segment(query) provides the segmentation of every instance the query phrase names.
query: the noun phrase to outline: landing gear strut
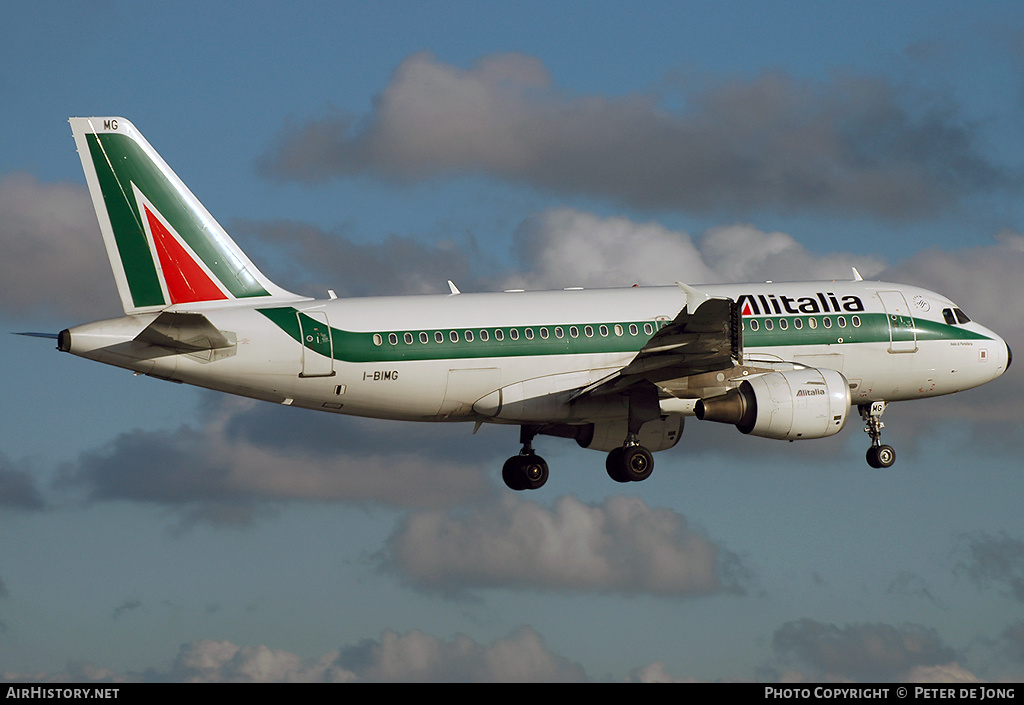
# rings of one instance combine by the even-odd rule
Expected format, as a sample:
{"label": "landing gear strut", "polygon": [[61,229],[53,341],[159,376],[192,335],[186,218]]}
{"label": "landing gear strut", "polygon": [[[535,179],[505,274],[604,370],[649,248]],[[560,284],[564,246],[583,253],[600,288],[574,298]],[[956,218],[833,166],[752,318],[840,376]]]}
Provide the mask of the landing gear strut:
{"label": "landing gear strut", "polygon": [[622,447],[613,449],[606,458],[606,469],[609,477],[620,483],[646,480],[651,474],[654,466],[653,454],[638,441],[638,433],[645,422],[660,418],[660,408],[657,389],[651,383],[632,389],[628,396],[628,412],[627,435]]}
{"label": "landing gear strut", "polygon": [[540,428],[524,425],[520,429],[520,441],[523,445],[519,454],[511,457],[505,462],[502,471],[502,479],[509,488],[517,491],[538,489],[546,483],[549,475],[549,470],[546,461],[535,453],[532,446],[532,441]]}
{"label": "landing gear strut", "polygon": [[867,405],[862,405],[858,407],[861,416],[865,423],[864,431],[869,435],[872,444],[865,457],[869,465],[874,468],[889,468],[895,463],[895,451],[891,446],[880,443],[881,431],[884,427],[881,417],[887,405],[885,401],[877,401]]}

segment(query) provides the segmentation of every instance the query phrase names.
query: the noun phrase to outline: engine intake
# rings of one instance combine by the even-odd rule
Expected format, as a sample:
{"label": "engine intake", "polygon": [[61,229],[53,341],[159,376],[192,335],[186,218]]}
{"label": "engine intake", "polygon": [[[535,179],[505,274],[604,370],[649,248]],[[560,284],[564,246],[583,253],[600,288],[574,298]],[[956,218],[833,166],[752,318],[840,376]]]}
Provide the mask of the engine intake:
{"label": "engine intake", "polygon": [[745,380],[737,387],[724,394],[697,402],[693,410],[698,419],[733,424],[743,433],[782,440],[796,440],[827,437],[839,432],[845,425],[851,405],[848,380],[838,371],[826,369],[804,368],[764,374]]}

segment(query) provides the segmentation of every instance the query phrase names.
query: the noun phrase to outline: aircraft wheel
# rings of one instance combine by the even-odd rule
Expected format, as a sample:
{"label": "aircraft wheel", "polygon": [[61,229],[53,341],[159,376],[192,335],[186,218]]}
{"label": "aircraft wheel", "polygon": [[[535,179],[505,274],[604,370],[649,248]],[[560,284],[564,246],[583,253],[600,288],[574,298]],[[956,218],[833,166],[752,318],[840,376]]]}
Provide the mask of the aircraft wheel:
{"label": "aircraft wheel", "polygon": [[545,484],[549,476],[548,464],[541,457],[534,454],[520,455],[510,457],[505,463],[502,470],[502,479],[508,488],[517,491],[538,489]]}
{"label": "aircraft wheel", "polygon": [[650,451],[641,446],[629,446],[624,448],[621,463],[624,475],[631,481],[637,482],[647,479],[652,473],[654,464],[653,457]]}
{"label": "aircraft wheel", "polygon": [[653,457],[649,450],[641,446],[635,445],[613,449],[608,455],[606,461],[606,469],[610,477],[617,482],[624,483],[634,481],[641,481],[647,479],[653,471]]}
{"label": "aircraft wheel", "polygon": [[868,449],[866,457],[868,464],[874,468],[887,468],[892,466],[895,461],[895,451],[890,445],[873,446]]}

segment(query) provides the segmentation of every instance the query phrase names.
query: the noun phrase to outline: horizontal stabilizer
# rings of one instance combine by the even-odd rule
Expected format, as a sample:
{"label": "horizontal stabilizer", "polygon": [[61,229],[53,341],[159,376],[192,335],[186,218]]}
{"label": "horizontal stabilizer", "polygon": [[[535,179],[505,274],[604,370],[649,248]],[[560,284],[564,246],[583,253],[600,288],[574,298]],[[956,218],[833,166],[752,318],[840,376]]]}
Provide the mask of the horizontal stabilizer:
{"label": "horizontal stabilizer", "polygon": [[218,330],[203,314],[193,313],[163,312],[134,339],[138,342],[169,348],[186,353],[208,350],[214,350],[233,347],[236,341],[229,339],[225,332]]}

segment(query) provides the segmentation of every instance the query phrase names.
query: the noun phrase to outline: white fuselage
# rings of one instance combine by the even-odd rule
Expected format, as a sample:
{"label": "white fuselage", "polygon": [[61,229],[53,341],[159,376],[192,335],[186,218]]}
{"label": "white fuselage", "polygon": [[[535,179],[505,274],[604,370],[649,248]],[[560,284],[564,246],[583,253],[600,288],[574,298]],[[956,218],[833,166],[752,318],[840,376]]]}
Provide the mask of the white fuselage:
{"label": "white fuselage", "polygon": [[[572,392],[603,379],[631,361],[649,337],[686,307],[686,294],[678,286],[625,289],[577,290],[309,300],[274,306],[246,304],[195,304],[179,309],[199,312],[234,341],[233,347],[182,354],[131,341],[157,317],[153,312],[71,328],[70,352],[149,375],[284,404],[345,414],[399,420],[464,420],[506,423],[579,423],[626,414],[620,399],[570,401]],[[754,368],[787,362],[840,371],[849,382],[853,404],[932,397],[974,387],[998,377],[1009,365],[1009,349],[995,333],[975,323],[948,319],[957,306],[938,294],[914,287],[866,281],[701,286],[702,293],[739,301],[743,315],[743,365]],[[669,413],[691,413],[686,401],[735,385],[723,375],[690,388],[685,381],[670,387],[679,402],[662,404]]]}

